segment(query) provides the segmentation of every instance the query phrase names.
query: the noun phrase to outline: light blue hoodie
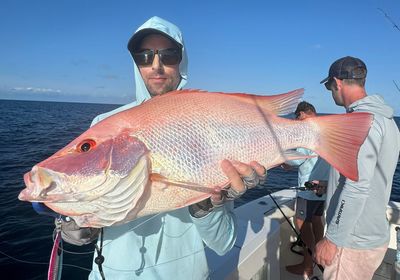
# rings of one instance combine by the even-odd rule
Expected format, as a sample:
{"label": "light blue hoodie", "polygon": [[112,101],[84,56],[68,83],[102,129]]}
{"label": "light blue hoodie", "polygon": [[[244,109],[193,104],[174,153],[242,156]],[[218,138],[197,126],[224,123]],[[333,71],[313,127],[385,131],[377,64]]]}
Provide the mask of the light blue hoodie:
{"label": "light blue hoodie", "polygon": [[[207,262],[203,246],[208,246],[218,254],[223,255],[232,248],[236,239],[236,230],[232,208],[232,202],[213,211],[203,218],[195,218],[191,216],[187,207],[166,213],[140,218],[123,225],[104,228],[104,240],[102,253],[105,258],[103,265],[106,280],[124,279],[209,279],[209,274]],[[188,62],[185,48],[180,30],[174,25],[158,17],[152,17],[138,29],[135,33],[143,29],[150,28],[158,30],[175,39],[183,48],[183,58],[180,64],[181,81],[178,87],[180,90],[187,82],[187,68]],[[142,79],[138,68],[134,62],[136,89],[136,101],[95,118],[92,125],[113,114],[134,107],[151,97]],[[101,279],[97,265],[93,263],[93,270],[88,279]]]}
{"label": "light blue hoodie", "polygon": [[379,247],[389,242],[389,223],[386,216],[386,208],[389,201],[395,169],[399,159],[400,143],[400,135],[399,130],[393,118],[393,109],[384,103],[383,98],[377,95],[365,97],[353,103],[347,108],[348,112],[368,112],[374,114],[374,121],[367,137],[360,149],[358,156],[359,181],[355,182],[340,175],[335,169],[331,168],[328,184],[328,198],[330,202],[327,212],[327,230],[326,237],[339,247],[343,247],[359,249],[371,249]]}
{"label": "light blue hoodie", "polygon": [[[179,90],[183,88],[187,84],[188,61],[187,52],[184,43],[183,39],[182,34],[178,27],[171,23],[161,18],[154,16],[147,21],[141,26],[136,30],[132,37],[138,32],[147,29],[155,29],[167,35],[178,43],[182,46],[182,59],[179,68],[181,80],[177,88]],[[151,98],[150,94],[148,91],[142,78],[139,70],[135,62],[132,57],[134,67],[135,85],[136,88],[135,101],[127,104],[116,109],[112,111],[102,114],[94,118],[91,125],[93,125],[107,117],[117,113],[128,109],[134,107]]]}

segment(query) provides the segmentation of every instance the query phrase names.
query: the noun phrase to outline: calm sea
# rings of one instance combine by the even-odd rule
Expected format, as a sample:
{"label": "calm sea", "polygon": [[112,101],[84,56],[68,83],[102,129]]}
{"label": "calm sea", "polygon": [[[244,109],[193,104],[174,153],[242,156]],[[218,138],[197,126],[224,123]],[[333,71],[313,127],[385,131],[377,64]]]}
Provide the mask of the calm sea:
{"label": "calm sea", "polygon": [[[29,171],[33,165],[45,159],[64,146],[88,128],[93,118],[100,113],[112,110],[119,105],[66,103],[19,101],[0,100],[0,246],[0,279],[47,279],[48,262],[52,246],[53,219],[38,215],[32,208],[30,203],[22,202],[17,199],[18,193],[24,188],[23,174]],[[82,247],[73,246],[65,244],[63,279],[86,279],[91,267],[93,247],[89,245]],[[237,201],[237,206],[267,194],[267,189],[272,191],[296,185],[297,175],[295,171],[288,172],[278,169],[274,169],[269,172],[267,188],[260,188],[248,192],[244,197]],[[398,164],[395,175],[391,200],[400,201],[400,164]],[[396,122],[400,128],[400,119],[396,118]]]}

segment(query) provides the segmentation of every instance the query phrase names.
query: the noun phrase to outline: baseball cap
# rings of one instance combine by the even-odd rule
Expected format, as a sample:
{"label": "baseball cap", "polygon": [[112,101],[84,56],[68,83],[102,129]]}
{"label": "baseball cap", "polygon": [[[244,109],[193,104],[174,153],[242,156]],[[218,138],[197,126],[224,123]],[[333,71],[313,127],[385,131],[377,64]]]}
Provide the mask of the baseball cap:
{"label": "baseball cap", "polygon": [[181,48],[181,45],[173,38],[167,34],[159,30],[151,28],[147,28],[140,30],[133,35],[128,42],[128,47],[127,45],[128,50],[132,53],[138,48],[142,40],[147,36],[151,34],[158,34],[163,36],[169,39],[179,48]]}
{"label": "baseball cap", "polygon": [[331,78],[335,77],[339,79],[360,79],[365,78],[367,74],[367,70],[366,66],[364,62],[358,58],[348,56],[336,60],[330,67],[329,70],[329,74],[327,78],[323,79],[320,83],[324,83]]}

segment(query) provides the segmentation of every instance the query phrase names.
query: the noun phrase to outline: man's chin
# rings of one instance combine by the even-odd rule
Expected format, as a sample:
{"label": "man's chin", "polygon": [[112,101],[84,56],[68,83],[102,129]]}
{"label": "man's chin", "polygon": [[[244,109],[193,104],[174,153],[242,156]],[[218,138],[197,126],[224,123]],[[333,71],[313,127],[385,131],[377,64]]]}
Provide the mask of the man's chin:
{"label": "man's chin", "polygon": [[153,87],[149,89],[148,89],[151,96],[153,97],[161,95],[166,93],[172,91],[171,89],[164,87]]}

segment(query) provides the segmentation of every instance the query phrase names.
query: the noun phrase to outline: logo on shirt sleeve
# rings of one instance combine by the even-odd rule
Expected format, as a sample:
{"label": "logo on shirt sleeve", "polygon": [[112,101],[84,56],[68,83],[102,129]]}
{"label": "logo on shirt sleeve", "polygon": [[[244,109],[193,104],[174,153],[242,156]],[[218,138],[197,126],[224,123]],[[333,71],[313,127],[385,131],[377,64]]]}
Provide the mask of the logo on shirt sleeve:
{"label": "logo on shirt sleeve", "polygon": [[340,220],[343,210],[345,204],[345,200],[341,200],[341,202],[337,217],[335,223],[338,225],[340,221]]}

